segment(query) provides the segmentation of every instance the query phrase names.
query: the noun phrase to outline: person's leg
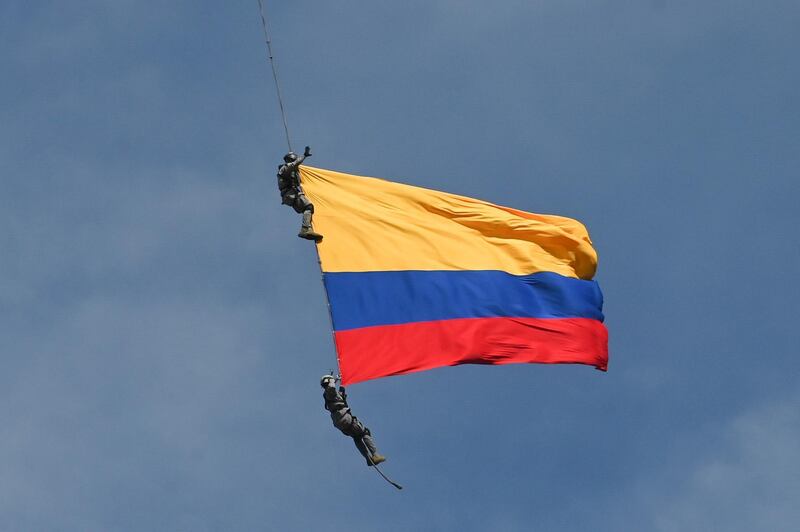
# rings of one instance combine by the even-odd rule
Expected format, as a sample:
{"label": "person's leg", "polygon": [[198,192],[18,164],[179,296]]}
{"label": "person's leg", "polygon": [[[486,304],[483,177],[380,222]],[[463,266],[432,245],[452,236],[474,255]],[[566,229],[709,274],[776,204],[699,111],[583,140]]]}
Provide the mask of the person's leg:
{"label": "person's leg", "polygon": [[351,434],[359,450],[367,460],[367,465],[371,466],[382,462],[386,460],[385,456],[381,455],[377,452],[377,448],[371,435],[371,431],[360,422],[357,418],[353,417],[353,421],[351,425]]}
{"label": "person's leg", "polygon": [[362,439],[364,443],[369,451],[370,455],[374,455],[377,454],[377,448],[371,435],[371,433],[367,427],[363,435]]}
{"label": "person's leg", "polygon": [[367,461],[367,465],[371,465],[370,458],[371,454],[369,450],[363,441],[361,437],[352,436],[352,438],[356,447],[360,453]]}
{"label": "person's leg", "polygon": [[302,212],[302,223],[298,237],[318,242],[322,240],[322,235],[313,231],[312,225],[314,208],[312,203],[301,193],[297,195],[294,207],[297,212]]}
{"label": "person's leg", "polygon": [[350,422],[347,428],[347,434],[352,437],[353,440],[356,447],[366,460],[368,465],[372,464],[370,458],[373,452],[371,447],[365,442],[365,435],[368,439],[367,430],[364,426],[355,416],[351,416]]}
{"label": "person's leg", "polygon": [[334,426],[347,436],[352,436],[352,432],[351,428],[353,421],[354,417],[349,413],[346,412],[342,414],[338,413],[333,418],[333,422]]}

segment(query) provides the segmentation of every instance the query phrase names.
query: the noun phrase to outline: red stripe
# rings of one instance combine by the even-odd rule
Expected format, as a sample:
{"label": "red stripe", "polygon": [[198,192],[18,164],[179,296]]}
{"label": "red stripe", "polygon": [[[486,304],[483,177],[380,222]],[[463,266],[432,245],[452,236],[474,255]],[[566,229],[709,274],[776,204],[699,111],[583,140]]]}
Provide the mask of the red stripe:
{"label": "red stripe", "polygon": [[335,332],[343,384],[350,384],[380,377],[410,373],[439,367],[466,364],[555,363],[575,363],[592,365],[601,370],[607,370],[608,354],[608,335],[605,326],[598,320],[583,318],[469,318],[369,327]]}

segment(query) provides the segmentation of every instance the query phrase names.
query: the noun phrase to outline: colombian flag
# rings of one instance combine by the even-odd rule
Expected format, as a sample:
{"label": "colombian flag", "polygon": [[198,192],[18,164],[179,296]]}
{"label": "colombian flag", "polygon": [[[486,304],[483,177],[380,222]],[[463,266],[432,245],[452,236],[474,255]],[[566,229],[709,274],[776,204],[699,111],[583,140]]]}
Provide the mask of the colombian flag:
{"label": "colombian flag", "polygon": [[579,221],[564,217],[529,213],[462,196],[377,179],[300,166],[303,190],[315,206],[314,229],[325,237],[318,247],[332,318],[343,384],[460,364],[581,363],[605,370],[608,362],[607,331],[603,324],[602,293],[593,278],[598,260],[587,231]]}

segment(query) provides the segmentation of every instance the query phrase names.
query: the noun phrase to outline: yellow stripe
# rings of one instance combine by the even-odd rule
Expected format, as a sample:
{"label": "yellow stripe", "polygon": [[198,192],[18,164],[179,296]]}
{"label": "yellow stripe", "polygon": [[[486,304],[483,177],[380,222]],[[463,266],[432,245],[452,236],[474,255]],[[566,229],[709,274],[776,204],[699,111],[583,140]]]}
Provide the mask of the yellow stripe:
{"label": "yellow stripe", "polygon": [[585,227],[578,221],[564,217],[529,213],[462,196],[371,178],[301,166],[302,185],[305,193],[315,206],[314,229],[325,236],[319,250],[324,272],[341,272],[420,270],[499,270],[518,275],[548,271],[575,278],[591,279],[595,273],[597,256]]}

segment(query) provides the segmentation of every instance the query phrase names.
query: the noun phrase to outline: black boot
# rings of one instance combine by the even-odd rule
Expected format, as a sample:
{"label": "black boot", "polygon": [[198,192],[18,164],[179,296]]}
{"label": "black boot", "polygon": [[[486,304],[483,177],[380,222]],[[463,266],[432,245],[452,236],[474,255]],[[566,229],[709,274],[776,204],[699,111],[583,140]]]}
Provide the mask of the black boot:
{"label": "black boot", "polygon": [[313,231],[312,226],[312,213],[309,211],[304,211],[303,214],[303,219],[301,229],[298,235],[298,237],[309,240],[312,240],[318,243],[322,241],[323,237],[322,235]]}
{"label": "black boot", "polygon": [[323,237],[322,235],[315,232],[309,227],[303,226],[298,234],[298,237],[309,240],[312,240],[318,243],[322,241]]}
{"label": "black boot", "polygon": [[368,463],[369,466],[376,465],[377,465],[385,461],[386,461],[386,457],[377,453],[376,453],[372,455],[370,459],[372,463]]}

